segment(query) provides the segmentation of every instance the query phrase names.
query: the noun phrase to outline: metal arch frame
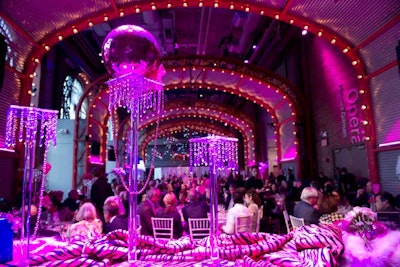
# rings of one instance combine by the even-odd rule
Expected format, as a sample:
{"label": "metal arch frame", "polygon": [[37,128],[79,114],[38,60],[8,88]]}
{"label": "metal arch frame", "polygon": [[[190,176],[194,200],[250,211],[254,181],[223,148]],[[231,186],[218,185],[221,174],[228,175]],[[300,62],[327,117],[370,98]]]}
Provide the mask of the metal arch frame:
{"label": "metal arch frame", "polygon": [[[214,58],[200,57],[201,58],[183,59],[177,59],[174,64],[171,58],[165,60],[167,68],[170,72],[169,63],[179,67],[173,67],[175,70],[188,68],[188,66],[183,66],[183,63],[190,64],[190,67],[201,67],[203,64],[212,60],[216,66],[224,66],[228,63],[234,69],[230,70],[231,75],[239,75],[241,80],[245,77],[250,80],[254,80],[265,85],[266,90],[272,90],[282,94],[282,99],[277,105],[286,105],[292,109],[292,118],[297,106],[302,106],[297,102],[301,101],[300,95],[295,94],[296,90],[286,85],[285,81],[274,74],[269,73],[257,68],[253,68],[246,66],[238,62],[227,62],[227,60],[219,60]],[[238,83],[232,88],[227,88],[220,85],[209,84],[205,85],[215,90],[219,90],[232,93],[240,96],[259,105],[270,113],[278,132],[284,121],[290,121],[290,117],[282,121],[278,121],[275,111],[275,107],[271,107],[268,103],[259,96],[255,96],[245,91],[238,93],[236,89],[240,88],[240,83]],[[108,91],[102,90],[91,102],[89,106],[87,132],[90,137],[90,123],[96,121],[92,116],[93,105],[98,105],[99,103],[108,111],[104,101],[104,97]],[[182,78],[178,84],[167,84],[166,89],[176,87],[185,88],[194,85],[185,83]],[[89,86],[83,97],[97,84],[105,81],[109,76],[105,75]],[[278,159],[278,163],[281,156],[281,146],[280,135],[276,135],[276,140]],[[250,156],[254,151],[254,143],[253,146],[249,146],[245,150]],[[227,119],[221,122],[227,123],[234,127],[237,125],[231,125],[231,121]],[[214,72],[218,68],[208,68],[204,67],[208,70]],[[192,61],[200,63],[200,66],[193,66]],[[246,137],[246,130],[242,130],[243,137]],[[100,122],[98,121],[95,123],[103,125],[106,121]],[[218,107],[217,113],[221,113],[222,108]],[[246,140],[250,140],[255,137],[250,135]],[[298,149],[298,143],[296,139],[295,143],[297,152]],[[228,71],[225,67],[217,71]],[[234,116],[231,114],[225,114],[227,118]],[[209,80],[204,78],[201,80],[205,83]],[[245,75],[237,70],[246,71]],[[211,116],[218,121],[221,118]],[[250,144],[253,142],[249,141],[244,144]],[[244,128],[251,129],[251,125]],[[76,172],[73,180],[76,181]],[[205,112],[206,115],[213,112]],[[105,151],[103,151],[103,155],[103,159],[105,155]],[[78,108],[82,105],[80,101]],[[109,116],[104,117],[108,120]],[[253,75],[259,78],[255,78],[251,75]],[[199,86],[203,86],[204,84],[199,84]],[[101,143],[105,143],[103,139]],[[297,101],[290,101],[294,99]],[[255,156],[249,158],[255,158]]]}
{"label": "metal arch frame", "polygon": [[[201,115],[204,118],[213,119],[217,121],[221,122],[221,125],[226,124],[234,128],[240,132],[242,136],[244,141],[244,145],[245,159],[247,160],[246,164],[247,164],[256,159],[256,155],[254,153],[255,142],[253,132],[251,126],[243,122],[241,125],[226,119],[222,119],[220,116],[215,114],[215,112],[211,112],[209,113],[205,113]],[[182,117],[186,124],[189,119],[199,114],[194,113],[187,113],[183,115],[177,116],[173,114],[165,114],[161,122],[161,125],[164,121],[167,121],[171,119],[178,118],[182,119]],[[147,147],[147,144],[154,139],[154,136],[150,134],[152,132],[145,132],[149,135],[146,138],[142,139],[142,143],[140,151],[145,151],[144,148]],[[151,122],[147,123],[147,124],[140,127],[142,129],[146,128],[152,124]],[[228,114],[219,114],[222,115],[231,116]]]}

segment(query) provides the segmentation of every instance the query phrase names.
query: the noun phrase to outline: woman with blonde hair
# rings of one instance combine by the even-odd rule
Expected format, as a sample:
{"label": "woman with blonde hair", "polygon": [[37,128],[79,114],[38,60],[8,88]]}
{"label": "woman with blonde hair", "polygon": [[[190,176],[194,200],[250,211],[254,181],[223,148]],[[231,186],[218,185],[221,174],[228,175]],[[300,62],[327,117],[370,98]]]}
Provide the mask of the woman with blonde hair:
{"label": "woman with blonde hair", "polygon": [[98,219],[96,208],[91,202],[86,202],[79,208],[75,218],[77,222],[72,224],[67,231],[67,237],[69,238],[76,237],[85,239],[94,240],[101,237],[102,231],[102,223],[100,219]]}
{"label": "woman with blonde hair", "polygon": [[183,229],[181,216],[177,209],[177,204],[178,200],[173,192],[169,192],[164,196],[163,201],[165,205],[165,208],[156,212],[155,217],[162,218],[173,218],[173,235],[175,239],[177,239],[181,237],[183,233]]}

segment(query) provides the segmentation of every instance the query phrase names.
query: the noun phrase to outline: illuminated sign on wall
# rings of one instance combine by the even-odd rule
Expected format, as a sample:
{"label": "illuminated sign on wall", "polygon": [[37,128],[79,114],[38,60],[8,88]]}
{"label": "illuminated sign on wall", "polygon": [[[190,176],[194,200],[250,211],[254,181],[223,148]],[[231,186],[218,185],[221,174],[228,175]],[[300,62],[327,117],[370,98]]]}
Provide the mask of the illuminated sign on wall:
{"label": "illuminated sign on wall", "polygon": [[362,116],[361,109],[359,105],[359,93],[357,89],[353,88],[348,90],[344,90],[343,85],[339,85],[340,97],[341,127],[342,136],[345,138],[350,138],[352,144],[360,143],[365,140],[365,131],[362,122]]}

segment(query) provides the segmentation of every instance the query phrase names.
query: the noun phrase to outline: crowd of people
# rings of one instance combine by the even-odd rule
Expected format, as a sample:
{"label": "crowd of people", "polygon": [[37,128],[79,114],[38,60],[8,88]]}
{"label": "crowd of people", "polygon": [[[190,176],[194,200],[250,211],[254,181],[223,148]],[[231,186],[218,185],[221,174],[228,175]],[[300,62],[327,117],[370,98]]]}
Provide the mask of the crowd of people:
{"label": "crowd of people", "polygon": [[[377,211],[399,211],[393,195],[387,192],[373,192],[371,182],[364,179],[357,179],[344,168],[338,170],[338,175],[330,179],[321,172],[317,178],[307,182],[296,178],[290,168],[285,175],[281,172],[271,172],[267,179],[262,179],[257,167],[251,167],[249,171],[249,177],[232,173],[226,177],[218,176],[218,204],[226,211],[226,223],[219,229],[228,234],[234,233],[234,228],[237,216],[251,215],[253,219],[251,231],[256,231],[255,225],[259,225],[260,231],[283,233],[284,225],[283,210],[297,217],[304,218],[305,224],[332,223],[337,220],[343,219],[346,212],[353,206],[362,206],[369,207]],[[53,192],[45,195],[43,203],[41,218],[45,226],[59,224],[66,221],[71,223],[67,232],[67,237],[80,236],[94,238],[117,229],[128,230],[128,193],[122,182],[115,178],[110,184],[104,173],[96,173],[89,197],[82,196],[77,189],[73,189],[68,193],[68,197],[63,201],[59,194]],[[188,232],[188,218],[207,218],[210,212],[209,199],[209,178],[205,175],[201,177],[170,177],[150,181],[147,188],[138,197],[138,224],[141,234],[153,236],[151,217],[173,218],[174,225],[173,234],[174,238],[179,238]],[[280,225],[277,229],[270,227],[273,220],[278,221]],[[143,185],[140,181],[138,187]]]}

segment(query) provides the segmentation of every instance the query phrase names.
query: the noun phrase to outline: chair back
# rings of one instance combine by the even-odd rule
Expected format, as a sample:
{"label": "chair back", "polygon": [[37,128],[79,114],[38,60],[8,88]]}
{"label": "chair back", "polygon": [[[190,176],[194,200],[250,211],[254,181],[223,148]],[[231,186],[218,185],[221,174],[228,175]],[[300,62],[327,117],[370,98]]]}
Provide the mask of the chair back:
{"label": "chair back", "polygon": [[235,229],[235,233],[246,232],[251,232],[252,220],[252,216],[250,215],[248,216],[242,216],[236,217]]}
{"label": "chair back", "polygon": [[304,218],[300,218],[290,215],[289,214],[290,221],[293,228],[293,230],[294,230],[301,227],[305,225]]}
{"label": "chair back", "polygon": [[290,218],[289,217],[288,211],[287,210],[283,210],[283,215],[287,231],[288,234],[291,230],[289,223]]}
{"label": "chair back", "polygon": [[168,240],[173,239],[173,218],[159,218],[151,217],[152,224],[153,228],[153,232],[154,238]]}
{"label": "chair back", "polygon": [[189,229],[189,234],[192,240],[199,240],[210,235],[210,222],[209,218],[190,218],[188,219]]}
{"label": "chair back", "polygon": [[257,218],[255,229],[255,233],[256,232],[258,233],[259,231],[261,219],[263,218],[263,206],[262,206],[258,209]]}

